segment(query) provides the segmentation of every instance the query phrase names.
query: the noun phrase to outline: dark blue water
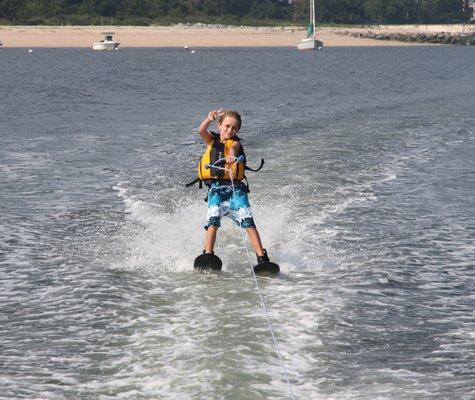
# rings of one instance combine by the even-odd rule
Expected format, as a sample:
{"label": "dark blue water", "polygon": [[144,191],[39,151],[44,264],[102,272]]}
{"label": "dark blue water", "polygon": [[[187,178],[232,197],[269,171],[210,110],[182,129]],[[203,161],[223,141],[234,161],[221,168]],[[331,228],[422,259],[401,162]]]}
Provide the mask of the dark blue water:
{"label": "dark blue water", "polygon": [[196,163],[203,149],[196,129],[210,108],[235,108],[244,116],[241,133],[250,165],[266,158],[264,171],[249,176],[254,214],[266,248],[283,271],[277,279],[258,279],[296,399],[468,399],[475,398],[474,296],[475,224],[474,49],[457,47],[328,48],[316,54],[287,49],[198,49],[194,55],[179,49],[126,49],[111,53],[98,53],[83,49],[0,50],[0,275],[0,385],[2,398],[69,399],[291,399],[250,271],[242,231],[225,222],[219,233],[216,251],[225,264],[220,276],[196,275],[190,265],[201,250],[206,213],[203,190],[182,186],[194,178]]}

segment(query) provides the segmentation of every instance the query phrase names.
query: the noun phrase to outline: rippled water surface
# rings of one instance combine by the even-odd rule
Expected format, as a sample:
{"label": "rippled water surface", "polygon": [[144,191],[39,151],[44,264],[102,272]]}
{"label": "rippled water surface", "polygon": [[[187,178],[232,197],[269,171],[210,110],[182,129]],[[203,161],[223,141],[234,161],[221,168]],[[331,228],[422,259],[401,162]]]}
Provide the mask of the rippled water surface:
{"label": "rippled water surface", "polygon": [[241,134],[250,165],[266,160],[263,171],[249,176],[254,214],[266,248],[283,271],[278,278],[258,278],[295,399],[389,399],[473,399],[475,395],[474,170],[474,49],[457,47],[330,48],[316,54],[287,49],[199,49],[194,55],[179,49],[124,49],[110,54],[74,49],[0,50],[0,212],[0,399],[287,399],[291,396],[250,271],[243,234],[227,220],[220,229],[216,251],[225,264],[220,276],[194,273],[193,258],[201,252],[206,211],[204,190],[182,186],[194,178],[196,162],[203,150],[196,128],[210,108],[232,107],[244,115]]}

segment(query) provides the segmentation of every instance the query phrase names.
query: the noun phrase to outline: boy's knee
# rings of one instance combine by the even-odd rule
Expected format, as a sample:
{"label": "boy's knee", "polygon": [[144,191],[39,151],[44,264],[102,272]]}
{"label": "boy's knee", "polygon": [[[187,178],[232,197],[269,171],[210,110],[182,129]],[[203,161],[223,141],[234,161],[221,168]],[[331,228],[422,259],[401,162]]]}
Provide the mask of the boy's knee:
{"label": "boy's knee", "polygon": [[256,227],[253,218],[244,218],[240,223],[241,227],[247,230],[256,230]]}
{"label": "boy's knee", "polygon": [[208,222],[204,227],[205,230],[210,230],[208,229],[217,230],[220,226],[220,218],[218,217],[211,217],[208,221]]}

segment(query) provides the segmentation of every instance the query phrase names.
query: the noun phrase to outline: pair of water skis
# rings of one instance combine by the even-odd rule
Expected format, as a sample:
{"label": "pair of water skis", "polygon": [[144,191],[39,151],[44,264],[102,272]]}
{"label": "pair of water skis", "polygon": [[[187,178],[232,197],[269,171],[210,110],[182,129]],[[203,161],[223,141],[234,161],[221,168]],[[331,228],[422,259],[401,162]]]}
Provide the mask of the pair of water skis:
{"label": "pair of water skis", "polygon": [[[217,256],[213,254],[201,254],[195,259],[194,264],[194,268],[198,270],[219,272],[222,268],[222,263],[221,259]],[[281,271],[279,265],[271,262],[265,262],[257,264],[253,268],[255,273],[264,275],[277,274]]]}

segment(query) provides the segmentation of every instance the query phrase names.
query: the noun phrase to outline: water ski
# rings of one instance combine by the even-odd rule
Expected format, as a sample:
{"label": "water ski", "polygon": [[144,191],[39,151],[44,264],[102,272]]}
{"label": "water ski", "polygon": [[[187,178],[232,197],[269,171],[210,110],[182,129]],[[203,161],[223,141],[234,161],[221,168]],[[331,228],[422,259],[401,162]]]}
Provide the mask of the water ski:
{"label": "water ski", "polygon": [[220,258],[213,254],[201,254],[195,259],[194,263],[194,267],[195,269],[204,270],[209,270],[220,271],[222,267],[222,262]]}
{"label": "water ski", "polygon": [[254,266],[253,268],[255,273],[258,274],[277,274],[281,271],[279,265],[272,262],[264,262],[266,263],[261,263]]}

